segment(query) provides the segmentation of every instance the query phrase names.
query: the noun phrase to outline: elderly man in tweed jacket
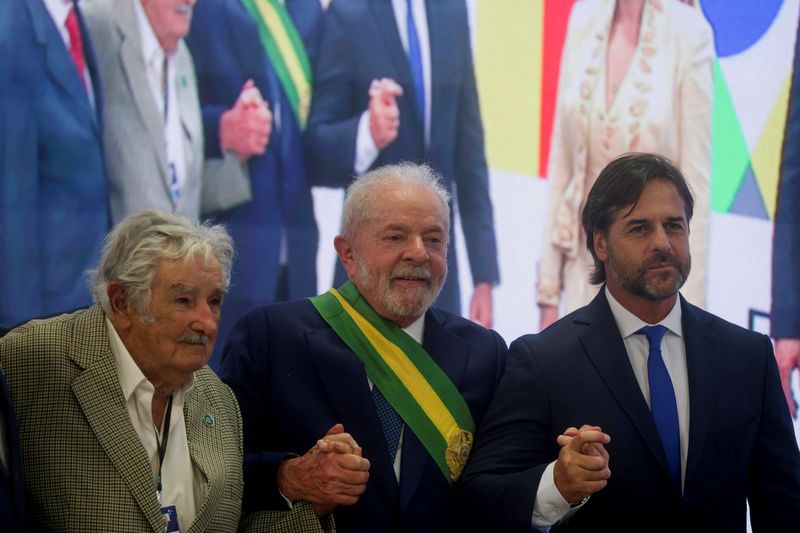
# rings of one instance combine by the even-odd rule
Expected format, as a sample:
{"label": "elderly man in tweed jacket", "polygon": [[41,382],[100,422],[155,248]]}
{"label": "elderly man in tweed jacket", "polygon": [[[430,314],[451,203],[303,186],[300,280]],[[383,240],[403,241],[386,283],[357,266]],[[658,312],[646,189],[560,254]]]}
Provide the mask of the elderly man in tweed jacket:
{"label": "elderly man in tweed jacket", "polygon": [[[23,459],[23,475],[29,491],[34,527],[57,531],[142,531],[224,532],[239,529],[242,492],[242,421],[233,393],[206,366],[216,335],[221,302],[229,283],[233,249],[231,239],[221,226],[200,225],[180,216],[148,211],[124,220],[107,238],[99,268],[94,273],[92,285],[96,306],[52,319],[31,321],[0,339],[0,358],[18,413]],[[290,511],[250,517],[243,523],[253,530],[315,531],[322,528],[310,507],[299,506]]]}

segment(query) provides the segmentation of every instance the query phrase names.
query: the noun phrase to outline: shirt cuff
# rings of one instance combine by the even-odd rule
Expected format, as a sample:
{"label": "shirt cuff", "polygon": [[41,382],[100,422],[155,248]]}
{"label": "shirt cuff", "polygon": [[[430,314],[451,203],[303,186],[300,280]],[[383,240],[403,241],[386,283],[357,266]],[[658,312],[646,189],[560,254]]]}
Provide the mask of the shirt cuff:
{"label": "shirt cuff", "polygon": [[554,477],[554,471],[555,461],[549,464],[543,473],[538,486],[531,522],[533,527],[538,529],[545,528],[549,528],[569,514],[581,508],[588,501],[588,497],[578,505],[573,506],[563,498],[555,484]]}
{"label": "shirt cuff", "polygon": [[370,132],[369,123],[369,110],[363,112],[359,120],[358,125],[356,144],[356,150],[354,167],[354,171],[357,176],[363,175],[370,167],[378,157],[379,151]]}

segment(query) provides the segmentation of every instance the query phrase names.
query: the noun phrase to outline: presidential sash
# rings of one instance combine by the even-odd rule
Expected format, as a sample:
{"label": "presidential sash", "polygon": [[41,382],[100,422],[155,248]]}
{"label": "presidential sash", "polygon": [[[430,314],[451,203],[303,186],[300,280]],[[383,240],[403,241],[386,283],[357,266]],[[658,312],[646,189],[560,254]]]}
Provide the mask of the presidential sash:
{"label": "presidential sash", "polygon": [[425,447],[449,483],[453,484],[461,474],[471,449],[475,427],[469,408],[455,385],[424,349],[397,325],[379,316],[361,296],[353,283],[347,282],[338,290],[334,289],[310,299],[322,317],[348,346],[364,363],[367,375]]}
{"label": "presidential sash", "polygon": [[291,108],[300,126],[303,130],[307,122],[311,97],[311,68],[304,44],[289,14],[281,2],[277,0],[241,0],[257,24],[261,42],[288,98]]}

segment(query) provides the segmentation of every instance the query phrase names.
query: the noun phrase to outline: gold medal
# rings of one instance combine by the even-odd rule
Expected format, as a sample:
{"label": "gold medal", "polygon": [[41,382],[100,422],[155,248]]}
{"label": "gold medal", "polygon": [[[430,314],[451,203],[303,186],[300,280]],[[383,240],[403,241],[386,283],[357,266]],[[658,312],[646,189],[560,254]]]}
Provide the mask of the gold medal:
{"label": "gold medal", "polygon": [[445,455],[446,462],[451,474],[451,479],[456,482],[461,474],[469,456],[473,442],[473,434],[465,429],[460,429],[450,437]]}

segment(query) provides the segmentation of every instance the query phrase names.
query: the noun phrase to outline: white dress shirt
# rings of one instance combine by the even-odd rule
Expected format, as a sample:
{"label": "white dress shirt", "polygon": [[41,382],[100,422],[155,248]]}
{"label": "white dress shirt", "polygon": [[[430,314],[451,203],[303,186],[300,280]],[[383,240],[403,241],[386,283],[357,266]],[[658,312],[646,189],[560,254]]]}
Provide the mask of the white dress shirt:
{"label": "white dress shirt", "polygon": [[[207,482],[202,472],[192,463],[189,452],[183,408],[194,384],[194,380],[174,393],[169,430],[168,444],[161,467],[162,485],[161,507],[172,505],[176,506],[181,531],[187,531],[196,517],[197,506],[204,501],[207,493]],[[106,317],[106,322],[111,349],[115,359],[119,379],[130,420],[145,450],[152,469],[153,479],[153,497],[156,498],[156,480],[159,470],[158,443],[161,438],[161,428],[155,428],[152,413],[153,386],[145,377],[129,353],[110,321]]]}
{"label": "white dress shirt", "polygon": [[[134,0],[134,4],[137,17],[148,86],[159,114],[164,122],[164,136],[165,150],[168,166],[174,166],[174,170],[178,189],[185,189],[187,162],[184,147],[184,134],[180,118],[178,98],[174,72],[174,54],[166,56],[148,20],[139,0]],[[171,179],[171,171],[168,167],[167,176]],[[166,92],[163,84],[166,76]],[[165,65],[167,70],[166,75],[164,71]]]}
{"label": "white dress shirt", "polygon": [[[71,43],[69,34],[66,27],[66,20],[70,12],[73,8],[73,2],[70,0],[43,0],[44,4],[52,19],[63,41],[68,52],[69,53]],[[89,71],[88,64],[85,65],[83,76],[83,80],[90,104],[94,109],[95,103],[91,76]],[[88,33],[82,35],[84,50],[84,57],[86,57],[86,42],[88,38]]]}
{"label": "white dress shirt", "polygon": [[[678,299],[669,314],[657,324],[665,326],[667,330],[661,341],[661,352],[675,392],[679,423],[682,483],[685,479],[685,472],[688,453],[689,421],[689,393],[685,346],[682,331],[680,299]],[[605,292],[611,311],[623,340],[624,345],[635,376],[648,407],[650,406],[650,399],[647,362],[649,355],[649,345],[646,336],[636,333],[641,327],[652,325],[643,321],[626,309],[614,298],[606,286]],[[571,508],[569,503],[559,493],[554,481],[554,461],[548,465],[542,476],[537,492],[532,521],[534,527],[543,528],[551,526],[579,507]],[[590,425],[593,421],[584,421]]]}
{"label": "white dress shirt", "polygon": [[[425,0],[412,0],[414,20],[420,46],[425,96],[424,125],[425,143],[426,147],[430,140],[430,118],[432,106],[431,77],[430,43]],[[356,175],[363,175],[378,157],[379,151],[373,140],[369,126],[369,110],[365,110],[360,117],[357,134],[354,170]],[[406,55],[408,55],[407,15],[407,0],[392,0],[392,4],[400,38]],[[409,120],[409,117],[400,116],[400,120]],[[404,98],[414,98],[409,94],[404,94]]]}

